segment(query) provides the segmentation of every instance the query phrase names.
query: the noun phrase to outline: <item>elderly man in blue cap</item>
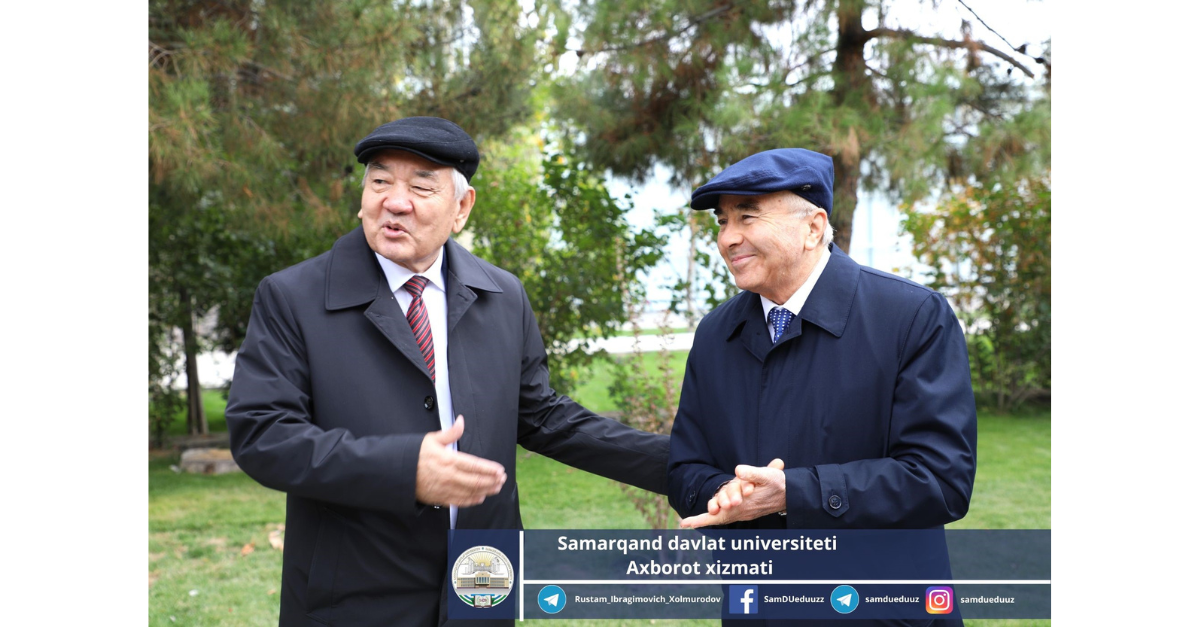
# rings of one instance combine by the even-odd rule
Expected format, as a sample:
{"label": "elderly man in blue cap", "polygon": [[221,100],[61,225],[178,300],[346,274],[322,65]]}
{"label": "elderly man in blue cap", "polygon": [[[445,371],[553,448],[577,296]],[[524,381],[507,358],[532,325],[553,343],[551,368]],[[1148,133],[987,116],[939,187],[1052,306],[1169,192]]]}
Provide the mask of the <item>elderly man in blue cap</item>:
{"label": "elderly man in blue cap", "polygon": [[801,149],[777,149],[753,155],[727,168],[692,194],[693,210],[713,209],[719,225],[719,249],[741,293],[707,314],[696,331],[671,440],[667,496],[687,527],[726,525],[732,528],[931,528],[962,518],[968,510],[976,464],[976,416],[963,331],[943,296],[916,283],[860,265],[831,243],[833,164],[828,156]]}

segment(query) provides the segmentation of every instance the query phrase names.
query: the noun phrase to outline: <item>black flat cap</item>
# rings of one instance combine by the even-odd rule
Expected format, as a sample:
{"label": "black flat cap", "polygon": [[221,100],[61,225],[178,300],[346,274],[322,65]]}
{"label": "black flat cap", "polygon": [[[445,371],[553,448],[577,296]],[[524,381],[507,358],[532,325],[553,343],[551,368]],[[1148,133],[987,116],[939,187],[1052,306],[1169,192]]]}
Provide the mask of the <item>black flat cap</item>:
{"label": "black flat cap", "polygon": [[690,205],[695,211],[716,208],[721,195],[759,195],[789,190],[832,214],[834,175],[833,161],[830,156],[799,148],[769,150],[750,156],[730,166],[693,192]]}
{"label": "black flat cap", "polygon": [[372,154],[384,149],[404,150],[418,155],[433,162],[455,168],[469,181],[479,165],[479,154],[475,142],[461,127],[443,118],[418,116],[400,119],[381,125],[357,143],[354,153],[360,163],[367,164]]}

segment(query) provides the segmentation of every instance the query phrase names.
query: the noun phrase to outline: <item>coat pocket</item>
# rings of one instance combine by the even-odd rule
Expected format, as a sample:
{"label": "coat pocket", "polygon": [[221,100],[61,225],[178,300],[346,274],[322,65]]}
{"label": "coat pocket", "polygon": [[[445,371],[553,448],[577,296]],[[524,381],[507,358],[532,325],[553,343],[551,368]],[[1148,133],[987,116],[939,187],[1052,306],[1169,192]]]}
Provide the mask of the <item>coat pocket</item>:
{"label": "coat pocket", "polygon": [[336,517],[326,508],[322,508],[320,522],[308,575],[308,584],[305,596],[305,611],[313,618],[326,624],[333,625],[333,611],[336,607],[335,588],[340,557],[342,552],[342,531]]}

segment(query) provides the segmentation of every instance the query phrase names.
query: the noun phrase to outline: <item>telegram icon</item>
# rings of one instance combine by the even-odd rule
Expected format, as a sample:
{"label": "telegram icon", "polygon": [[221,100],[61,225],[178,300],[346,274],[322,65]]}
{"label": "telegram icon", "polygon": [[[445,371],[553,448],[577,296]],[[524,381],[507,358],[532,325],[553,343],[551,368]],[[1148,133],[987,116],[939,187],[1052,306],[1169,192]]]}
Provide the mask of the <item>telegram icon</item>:
{"label": "telegram icon", "polygon": [[539,593],[537,598],[540,609],[549,614],[555,614],[561,611],[565,607],[566,597],[565,593],[561,587],[554,585],[544,586]]}
{"label": "telegram icon", "polygon": [[848,585],[841,585],[834,589],[830,596],[830,601],[834,610],[842,614],[848,614],[854,611],[858,606],[860,599],[859,595],[855,589]]}

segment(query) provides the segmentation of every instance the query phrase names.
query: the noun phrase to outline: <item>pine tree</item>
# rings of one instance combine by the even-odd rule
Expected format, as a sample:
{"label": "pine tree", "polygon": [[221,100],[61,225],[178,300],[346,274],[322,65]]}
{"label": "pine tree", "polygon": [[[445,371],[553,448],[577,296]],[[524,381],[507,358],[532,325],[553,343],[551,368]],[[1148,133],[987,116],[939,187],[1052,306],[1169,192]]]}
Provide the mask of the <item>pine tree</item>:
{"label": "pine tree", "polygon": [[[361,171],[352,154],[352,144],[380,123],[406,115],[436,115],[453,119],[478,138],[500,134],[528,117],[536,32],[519,27],[520,2],[503,0],[457,3],[331,1],[289,3],[159,0],[151,2],[149,19],[150,147],[150,386],[160,429],[174,409],[163,380],[173,379],[176,353],[182,352],[187,382],[188,431],[206,433],[195,356],[209,344],[234,351],[243,337],[255,286],[262,277],[328,248],[336,237],[354,227]],[[196,325],[200,319],[215,317],[215,325]]]}
{"label": "pine tree", "polygon": [[[735,2],[718,0],[582,1],[578,8],[578,73],[558,89],[559,112],[577,131],[580,153],[594,166],[641,181],[657,163],[671,169],[674,184],[689,191],[732,163],[758,151],[780,147],[805,147],[833,156],[835,167],[833,224],[837,246],[849,251],[854,214],[860,189],[886,189],[896,200],[911,201],[945,189],[947,183],[980,173],[1021,175],[1049,164],[1049,45],[1040,57],[1025,53],[1030,46],[994,48],[972,34],[976,20],[964,23],[958,38],[926,35],[897,24],[889,15],[890,3],[877,0],[830,0]],[[707,231],[689,217],[693,243]]]}

